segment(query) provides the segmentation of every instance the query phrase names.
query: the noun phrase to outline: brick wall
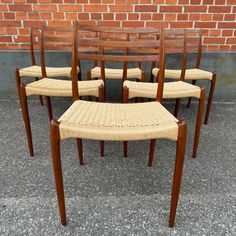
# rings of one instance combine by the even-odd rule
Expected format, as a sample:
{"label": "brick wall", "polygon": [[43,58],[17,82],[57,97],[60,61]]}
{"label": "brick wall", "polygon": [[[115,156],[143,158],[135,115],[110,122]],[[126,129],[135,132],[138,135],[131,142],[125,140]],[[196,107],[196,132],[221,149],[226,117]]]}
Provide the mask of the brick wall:
{"label": "brick wall", "polygon": [[98,21],[100,25],[129,27],[142,26],[156,26],[164,21],[165,27],[174,28],[202,28],[204,36],[203,42],[207,51],[236,51],[236,0],[0,0],[0,49],[24,49],[28,48],[29,34],[29,27],[34,26],[40,27],[45,21],[48,26],[69,26],[75,20],[93,23]]}

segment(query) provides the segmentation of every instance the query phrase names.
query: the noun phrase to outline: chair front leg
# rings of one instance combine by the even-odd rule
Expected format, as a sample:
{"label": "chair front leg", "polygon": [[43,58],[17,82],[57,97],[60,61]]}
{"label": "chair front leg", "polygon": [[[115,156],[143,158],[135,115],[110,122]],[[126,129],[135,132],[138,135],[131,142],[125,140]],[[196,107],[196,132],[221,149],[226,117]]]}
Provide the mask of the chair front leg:
{"label": "chair front leg", "polygon": [[64,227],[67,224],[66,219],[66,214],[65,203],[64,194],[63,179],[61,162],[60,155],[60,139],[59,128],[59,124],[60,123],[55,120],[51,120],[50,129],[51,145],[52,153],[52,157],[54,173],[55,182],[57,195],[59,209],[60,215],[61,223]]}
{"label": "chair front leg", "polygon": [[204,124],[206,125],[208,122],[210,112],[211,108],[211,106],[214,94],[215,87],[216,81],[216,72],[213,72],[211,83],[210,91],[209,93],[207,106],[205,118]]}
{"label": "chair front leg", "polygon": [[[128,103],[129,95],[129,89],[127,87],[123,87],[123,103]],[[123,141],[123,153],[124,157],[127,157],[128,155],[128,141]]]}
{"label": "chair front leg", "polygon": [[52,120],[53,118],[52,111],[51,100],[49,96],[46,96],[46,102],[47,110],[49,118],[49,120]]}
{"label": "chair front leg", "polygon": [[[191,104],[192,97],[189,97],[188,99],[187,108],[189,108]],[[196,85],[196,80],[193,80],[192,83],[192,85]]]}
{"label": "chair front leg", "polygon": [[33,146],[32,139],[31,129],[30,122],[29,114],[28,109],[27,99],[25,87],[23,84],[21,84],[20,89],[20,99],[22,111],[23,121],[24,119],[25,128],[27,139],[30,155],[30,156],[34,156]]}
{"label": "chair front leg", "polygon": [[[99,93],[98,100],[99,102],[103,102],[105,101],[104,92],[104,87],[102,84],[99,88]],[[104,141],[100,141],[100,153],[101,157],[105,157],[104,156],[105,142]]]}
{"label": "chair front leg", "polygon": [[175,218],[178,202],[180,189],[182,176],[184,161],[186,143],[187,127],[185,122],[183,121],[182,121],[178,123],[178,136],[176,150],[176,157],[174,171],[172,188],[171,203],[169,219],[169,227],[173,227],[174,226]]}
{"label": "chair front leg", "polygon": [[[91,72],[88,68],[87,73],[87,80],[91,80]],[[88,99],[90,101],[92,101],[92,96],[89,96]]]}
{"label": "chair front leg", "polygon": [[193,154],[193,158],[196,158],[197,154],[197,150],[199,141],[201,125],[202,124],[202,120],[204,109],[205,93],[205,88],[201,88],[201,94],[200,96],[198,108],[198,112],[196,122],[195,134],[194,141]]}
{"label": "chair front leg", "polygon": [[157,139],[151,139],[150,146],[149,155],[148,166],[151,167],[152,167],[153,160],[154,156],[155,148]]}
{"label": "chair front leg", "polygon": [[84,164],[83,157],[83,148],[82,139],[80,138],[78,138],[76,139],[77,143],[78,155],[80,163],[80,165],[83,165]]}

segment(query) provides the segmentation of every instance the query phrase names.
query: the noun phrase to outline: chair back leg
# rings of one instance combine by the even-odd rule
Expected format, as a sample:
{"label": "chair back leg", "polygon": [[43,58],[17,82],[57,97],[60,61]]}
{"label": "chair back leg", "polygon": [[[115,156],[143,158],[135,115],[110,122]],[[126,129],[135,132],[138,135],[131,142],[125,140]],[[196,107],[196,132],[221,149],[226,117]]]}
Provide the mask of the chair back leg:
{"label": "chair back leg", "polygon": [[46,96],[46,102],[47,110],[49,118],[49,120],[52,120],[53,118],[52,111],[51,100],[49,96]]}
{"label": "chair back leg", "polygon": [[80,165],[83,165],[84,164],[83,157],[83,150],[82,139],[80,138],[75,139],[77,140],[77,143],[78,155],[80,163]]}
{"label": "chair back leg", "polygon": [[[190,108],[192,97],[189,97],[188,99],[187,108]],[[196,80],[193,80],[192,83],[192,85],[196,85]]]}
{"label": "chair back leg", "polygon": [[201,91],[200,100],[199,98],[198,112],[196,122],[195,135],[194,139],[193,154],[193,158],[196,158],[197,154],[198,145],[199,141],[201,125],[202,124],[202,120],[204,109],[205,93],[205,88],[202,88]]}
{"label": "chair back leg", "polygon": [[156,143],[156,139],[152,139],[150,143],[149,158],[148,162],[148,166],[151,167],[153,162],[154,155]]}
{"label": "chair back leg", "polygon": [[215,87],[216,81],[216,72],[213,72],[213,76],[211,82],[210,92],[209,93],[207,106],[205,118],[204,124],[206,125],[208,122],[210,112],[211,108],[211,106],[214,94]]}

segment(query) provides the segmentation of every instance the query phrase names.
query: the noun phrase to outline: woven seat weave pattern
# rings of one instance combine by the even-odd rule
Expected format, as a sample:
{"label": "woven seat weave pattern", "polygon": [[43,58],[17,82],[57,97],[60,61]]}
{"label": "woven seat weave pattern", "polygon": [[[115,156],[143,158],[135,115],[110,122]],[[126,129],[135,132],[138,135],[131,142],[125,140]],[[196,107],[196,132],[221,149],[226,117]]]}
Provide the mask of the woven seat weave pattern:
{"label": "woven seat weave pattern", "polygon": [[[54,96],[72,96],[72,84],[71,80],[63,80],[47,78],[44,78],[26,85],[26,95],[28,96],[33,95]],[[99,93],[99,89],[98,91],[99,86],[103,85],[105,83],[101,80],[92,80],[90,81],[78,81],[79,95],[82,96],[93,96],[98,97]]]}
{"label": "woven seat weave pattern", "polygon": [[[46,67],[46,72],[48,77],[67,77],[71,78],[71,67]],[[32,66],[20,69],[19,72],[21,77],[26,76],[33,77],[37,77],[41,78],[42,77],[41,66],[33,65],[35,66]]]}
{"label": "woven seat weave pattern", "polygon": [[155,138],[165,138],[173,140],[177,140],[178,130],[177,119],[163,107],[160,103],[156,102],[133,104],[124,104],[98,103],[79,100],[73,103],[71,107],[65,112],[59,120],[60,124],[60,135],[61,139],[73,137],[100,140],[115,140],[119,141],[126,140],[143,140]]}
{"label": "woven seat weave pattern", "polygon": [[[185,73],[185,80],[212,80],[212,72],[206,71],[195,68],[193,69],[187,69]],[[180,79],[181,71],[182,70],[177,70],[165,69],[165,78],[176,79]],[[152,70],[152,74],[156,77],[159,70],[159,68],[155,68]]]}
{"label": "woven seat weave pattern", "polygon": [[[122,79],[123,77],[123,69],[115,69],[105,68],[105,78],[108,79]],[[138,79],[141,80],[142,76],[142,70],[138,68],[130,68],[132,69],[127,69],[127,78],[131,79],[132,78]],[[101,76],[101,67],[96,67],[91,70],[91,78],[100,78]]]}
{"label": "woven seat weave pattern", "polygon": [[[200,95],[201,91],[199,87],[182,81],[178,81],[174,82],[168,82],[164,83],[163,96],[163,98],[176,98],[193,97],[200,98]],[[123,86],[127,87],[129,90],[129,99],[132,98],[136,97],[151,98],[155,99],[156,97],[158,84],[156,83],[140,82],[128,81],[128,80],[124,82]]]}

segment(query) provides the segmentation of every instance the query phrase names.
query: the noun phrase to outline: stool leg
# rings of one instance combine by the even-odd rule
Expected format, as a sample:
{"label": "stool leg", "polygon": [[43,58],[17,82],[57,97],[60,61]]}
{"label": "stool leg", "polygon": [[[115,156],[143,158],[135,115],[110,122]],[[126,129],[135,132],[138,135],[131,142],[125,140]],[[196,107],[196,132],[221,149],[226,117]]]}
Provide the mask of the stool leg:
{"label": "stool leg", "polygon": [[213,72],[213,76],[212,77],[210,91],[209,93],[207,106],[205,118],[204,124],[206,125],[208,122],[210,112],[211,108],[211,106],[214,94],[215,87],[216,81],[216,72]]}

